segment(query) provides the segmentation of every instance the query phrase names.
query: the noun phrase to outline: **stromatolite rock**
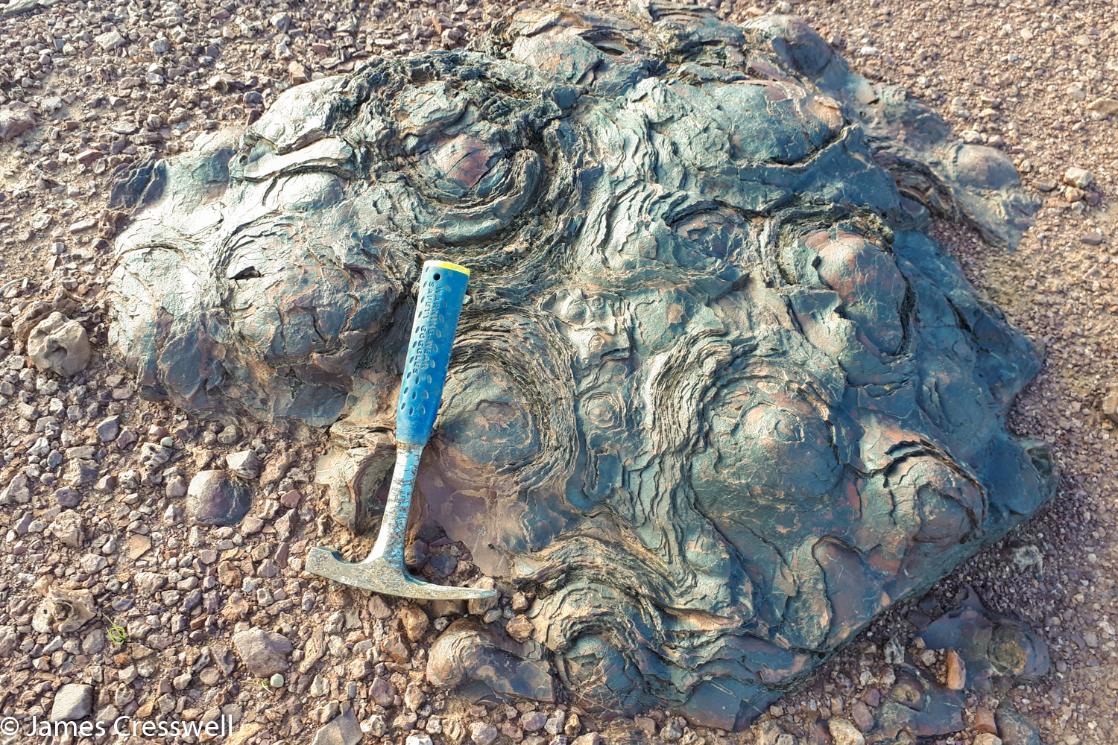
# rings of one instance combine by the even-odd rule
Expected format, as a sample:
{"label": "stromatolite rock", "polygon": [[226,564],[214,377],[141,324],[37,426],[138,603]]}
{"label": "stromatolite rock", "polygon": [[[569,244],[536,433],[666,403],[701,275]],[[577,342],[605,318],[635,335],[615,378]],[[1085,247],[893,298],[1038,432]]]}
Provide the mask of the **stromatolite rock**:
{"label": "stromatolite rock", "polygon": [[935,737],[961,731],[964,727],[963,713],[964,707],[964,694],[959,691],[950,691],[942,687],[918,668],[905,664],[896,667],[896,681],[889,691],[887,699],[878,711],[876,725],[867,739],[870,743],[882,745],[909,745]]}
{"label": "stromatolite rock", "polygon": [[1003,677],[1015,682],[1036,680],[1049,673],[1050,661],[1047,645],[1043,639],[1019,620],[989,611],[974,591],[968,588],[956,607],[930,624],[920,636],[929,649],[955,649],[964,660],[968,676],[968,687],[982,690],[989,689],[992,678]]}
{"label": "stromatolite rock", "polygon": [[[455,630],[434,677],[472,692],[540,696],[538,662],[584,706],[625,713],[664,705],[706,725],[741,727],[895,601],[915,593],[1035,511],[1052,489],[1048,450],[1007,433],[1004,413],[1039,367],[1035,351],[963,278],[956,263],[927,236],[929,209],[970,221],[991,239],[1013,245],[1034,208],[1004,155],[956,142],[941,119],[902,94],[855,76],[819,37],[793,18],[765,16],[739,28],[698,10],[644,3],[622,18],[559,10],[519,12],[482,48],[383,60],[287,90],[247,131],[218,134],[190,153],[141,168],[114,191],[114,203],[137,208],[120,239],[112,282],[112,344],[151,394],[187,407],[227,409],[330,426],[335,451],[319,469],[348,525],[362,524],[362,503],[379,492],[393,454],[388,444],[419,267],[424,258],[450,258],[474,269],[438,427],[417,479],[429,516],[469,549],[483,572],[533,591],[515,648],[498,630]],[[484,666],[499,657],[511,671],[519,654],[533,663],[523,685],[497,685]]]}
{"label": "stromatolite rock", "polygon": [[528,659],[523,646],[512,642],[495,640],[474,622],[465,619],[453,622],[430,648],[425,676],[434,685],[457,688],[465,693],[481,697],[491,693],[526,696],[542,701],[554,701],[554,680],[545,663]]}

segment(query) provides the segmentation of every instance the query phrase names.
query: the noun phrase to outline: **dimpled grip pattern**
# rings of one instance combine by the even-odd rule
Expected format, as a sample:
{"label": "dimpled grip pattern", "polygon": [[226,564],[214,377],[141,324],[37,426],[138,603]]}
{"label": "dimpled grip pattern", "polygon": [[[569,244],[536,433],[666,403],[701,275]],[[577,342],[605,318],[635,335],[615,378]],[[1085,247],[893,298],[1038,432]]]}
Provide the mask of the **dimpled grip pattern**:
{"label": "dimpled grip pattern", "polygon": [[469,276],[469,270],[456,264],[440,261],[426,261],[422,267],[416,308],[397,408],[397,443],[422,446],[429,440],[440,403],[454,338]]}

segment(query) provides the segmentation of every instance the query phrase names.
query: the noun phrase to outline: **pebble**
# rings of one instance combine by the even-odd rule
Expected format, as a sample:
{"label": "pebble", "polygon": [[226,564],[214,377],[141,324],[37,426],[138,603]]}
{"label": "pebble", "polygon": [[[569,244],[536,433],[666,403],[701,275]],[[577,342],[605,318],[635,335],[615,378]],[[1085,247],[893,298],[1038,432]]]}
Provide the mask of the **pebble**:
{"label": "pebble", "polygon": [[50,533],[64,545],[73,548],[79,548],[82,544],[82,521],[80,516],[75,510],[65,510],[56,516],[50,525]]}
{"label": "pebble", "polygon": [[87,217],[71,223],[68,227],[68,232],[72,235],[76,235],[87,232],[94,229],[97,225],[97,221],[93,218]]}
{"label": "pebble", "polygon": [[966,687],[966,667],[963,659],[955,649],[948,649],[945,656],[946,678],[945,684],[948,690],[953,690],[957,691],[962,690]]}
{"label": "pebble", "polygon": [[1108,117],[1118,114],[1118,99],[1106,97],[1101,97],[1094,100],[1086,106],[1087,110],[1103,117]]}
{"label": "pebble", "polygon": [[1013,565],[1017,571],[1023,573],[1030,572],[1038,577],[1043,570],[1044,564],[1043,555],[1039,548],[1033,544],[1026,544],[1015,547],[1012,552],[1012,561]]}
{"label": "pebble", "polygon": [[865,739],[863,735],[853,723],[847,719],[835,718],[828,721],[828,729],[835,745],[865,745]]}
{"label": "pebble", "polygon": [[1003,745],[1042,745],[1038,729],[1029,719],[1017,712],[1013,707],[1003,703],[995,712],[995,720]]}
{"label": "pebble", "polygon": [[659,736],[662,741],[667,742],[677,742],[683,735],[683,726],[681,722],[678,718],[670,718],[660,730]]}
{"label": "pebble", "polygon": [[281,494],[279,500],[282,505],[290,509],[296,509],[299,505],[303,495],[297,490],[292,489]]}
{"label": "pebble", "polygon": [[563,728],[566,718],[566,713],[560,708],[547,718],[544,727],[545,732],[551,735],[558,735],[563,732]]}
{"label": "pebble", "polygon": [[862,700],[855,700],[851,707],[851,714],[854,722],[860,731],[867,731],[873,728],[874,722],[874,717],[869,707]]}
{"label": "pebble", "polygon": [[369,694],[373,701],[386,708],[393,706],[397,692],[393,683],[386,678],[377,676],[373,681],[369,689]]}
{"label": "pebble", "polygon": [[152,597],[166,585],[166,578],[162,575],[157,573],[144,571],[136,573],[133,578],[138,592],[145,596]]}
{"label": "pebble", "polygon": [[382,737],[387,731],[387,724],[382,716],[378,714],[374,714],[365,720],[362,726],[367,732],[375,737]]}
{"label": "pebble", "polygon": [[[472,599],[467,602],[468,612],[472,615],[483,615],[496,606],[499,600],[499,595],[495,595],[487,598]],[[472,587],[487,589],[495,589],[496,585],[492,578],[483,576],[471,583]]]}
{"label": "pebble", "polygon": [[49,717],[51,722],[79,721],[87,717],[92,710],[93,698],[93,690],[90,685],[80,684],[66,684],[61,687],[55,695]]}
{"label": "pebble", "polygon": [[421,686],[415,683],[409,683],[403,696],[403,700],[406,707],[410,710],[417,710],[422,706],[426,698]]}
{"label": "pebble", "polygon": [[429,619],[426,613],[419,607],[412,605],[404,605],[399,612],[402,625],[406,635],[411,642],[417,642],[423,637],[429,627]]}
{"label": "pebble", "polygon": [[971,729],[978,733],[984,733],[997,734],[998,731],[993,712],[988,708],[984,707],[980,707],[975,710],[971,723]]}
{"label": "pebble", "polygon": [[259,475],[261,467],[261,461],[255,452],[251,450],[242,450],[230,454],[225,457],[227,467],[232,474],[240,478],[248,480],[255,480]]}
{"label": "pebble", "polygon": [[280,634],[253,627],[234,634],[232,640],[237,653],[247,668],[254,676],[266,678],[274,674],[283,672],[288,666],[288,655],[292,652],[293,645],[286,637]]}
{"label": "pebble", "polygon": [[117,30],[112,30],[107,32],[100,34],[94,38],[95,43],[105,51],[117,49],[125,44],[125,39]]}
{"label": "pebble", "polygon": [[235,424],[228,424],[218,434],[216,439],[220,444],[228,446],[235,444],[240,438],[240,432],[238,428]]}
{"label": "pebble", "polygon": [[35,128],[35,119],[30,109],[22,103],[15,103],[0,107],[0,142],[12,139]]}
{"label": "pebble", "polygon": [[120,431],[120,416],[111,416],[99,421],[95,428],[96,433],[101,442],[110,442],[116,439]]}
{"label": "pebble", "polygon": [[[31,495],[28,479],[24,473],[16,473],[0,493],[0,504],[25,504],[30,501]],[[80,502],[80,494],[76,493],[72,504],[64,504],[56,492],[55,498],[61,506],[74,506]]]}
{"label": "pebble", "polygon": [[487,722],[475,722],[470,724],[468,729],[470,738],[474,745],[491,745],[496,741],[500,734],[495,726]]}
{"label": "pebble", "polygon": [[973,739],[973,745],[1003,745],[1003,740],[994,734],[988,733],[980,733]]}
{"label": "pebble", "polygon": [[571,745],[605,745],[602,736],[596,732],[589,732],[575,738],[571,741]]}
{"label": "pebble", "polygon": [[524,614],[519,614],[510,619],[506,626],[506,630],[510,637],[519,642],[523,642],[530,638],[534,630],[531,622]]}
{"label": "pebble", "polygon": [[65,487],[59,489],[54,492],[54,497],[56,502],[60,507],[69,508],[77,507],[82,502],[82,493],[74,489]]}
{"label": "pebble", "polygon": [[126,449],[136,442],[138,439],[138,435],[131,429],[127,428],[123,428],[120,434],[114,442],[117,447],[121,449]]}
{"label": "pebble", "polygon": [[457,558],[448,553],[438,553],[429,557],[427,564],[434,572],[438,577],[446,577],[452,574],[456,570],[458,562]]}
{"label": "pebble", "polygon": [[542,730],[548,719],[545,714],[537,710],[533,710],[523,714],[520,719],[520,725],[523,730],[530,733]]}
{"label": "pebble", "polygon": [[77,322],[67,318],[59,312],[53,312],[33,327],[27,339],[27,352],[34,365],[41,370],[48,370],[64,377],[70,377],[84,369],[91,359],[91,349],[85,329]]}
{"label": "pebble", "polygon": [[363,734],[356,718],[350,709],[333,718],[318,730],[312,740],[310,745],[357,745],[363,740]]}
{"label": "pebble", "polygon": [[310,77],[308,70],[303,64],[292,61],[288,66],[288,73],[293,83],[298,84],[304,83],[309,81]]}
{"label": "pebble", "polygon": [[79,566],[85,574],[95,575],[108,566],[108,562],[105,557],[98,554],[85,554],[79,561]]}
{"label": "pebble", "polygon": [[164,492],[168,498],[180,498],[187,494],[189,486],[185,478],[180,474],[168,479]]}
{"label": "pebble", "polygon": [[63,472],[63,481],[69,486],[78,488],[91,486],[96,482],[98,474],[97,464],[93,460],[79,457],[67,462]]}
{"label": "pebble", "polygon": [[1063,184],[1082,190],[1086,189],[1094,183],[1094,175],[1089,171],[1080,167],[1073,166],[1066,169],[1062,177]]}
{"label": "pebble", "polygon": [[130,560],[135,560],[143,556],[151,549],[152,542],[149,536],[135,534],[129,536],[125,541],[125,554]]}
{"label": "pebble", "polygon": [[190,481],[187,492],[187,512],[193,522],[209,525],[228,526],[236,524],[244,518],[251,506],[249,493],[246,487],[230,478],[226,471],[212,470],[205,470],[197,473]]}
{"label": "pebble", "polygon": [[756,745],[795,745],[795,738],[791,735],[785,732],[772,720],[769,720],[754,726],[753,730]]}
{"label": "pebble", "polygon": [[1103,414],[1114,423],[1118,425],[1118,384],[1108,388],[1101,401],[1101,409]]}

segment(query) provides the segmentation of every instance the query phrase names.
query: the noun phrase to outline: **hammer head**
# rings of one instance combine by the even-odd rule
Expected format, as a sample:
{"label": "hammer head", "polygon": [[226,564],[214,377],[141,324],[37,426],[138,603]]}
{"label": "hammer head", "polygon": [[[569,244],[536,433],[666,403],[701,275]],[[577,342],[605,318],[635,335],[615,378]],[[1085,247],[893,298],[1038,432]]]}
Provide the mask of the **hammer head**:
{"label": "hammer head", "polygon": [[408,572],[403,563],[387,557],[371,557],[356,563],[344,560],[337,551],[326,548],[314,548],[308,553],[304,567],[306,571],[334,581],[377,593],[415,599],[426,599],[465,600],[489,598],[496,594],[495,590],[438,585],[415,579]]}

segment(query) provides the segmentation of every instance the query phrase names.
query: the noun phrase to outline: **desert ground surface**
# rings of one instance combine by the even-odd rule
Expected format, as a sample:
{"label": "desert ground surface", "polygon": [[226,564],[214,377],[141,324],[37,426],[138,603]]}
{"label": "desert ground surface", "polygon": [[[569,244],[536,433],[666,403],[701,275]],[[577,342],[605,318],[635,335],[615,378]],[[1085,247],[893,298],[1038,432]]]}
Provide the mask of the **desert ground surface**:
{"label": "desert ground surface", "polygon": [[[872,1],[720,3],[718,12],[739,23],[763,12],[795,13],[815,27],[865,76],[902,85],[945,116],[965,140],[1002,147],[1044,204],[1017,252],[990,247],[968,230],[940,221],[936,232],[978,287],[1046,352],[1046,366],[1014,410],[1012,429],[1052,443],[1061,475],[1059,494],[1040,515],[939,584],[924,602],[899,605],[745,733],[731,734],[697,728],[661,712],[633,720],[603,721],[566,704],[470,705],[426,684],[427,648],[449,618],[372,596],[364,605],[294,568],[311,544],[339,535],[311,481],[321,439],[314,434],[186,413],[138,398],[135,380],[107,356],[103,287],[111,266],[111,241],[124,216],[107,207],[114,174],[133,163],[182,151],[204,132],[247,122],[287,87],[313,77],[347,71],[369,57],[467,45],[515,7],[507,3],[433,0],[237,3],[206,0],[95,2],[0,0],[0,129],[0,690],[0,717],[45,717],[57,706],[104,721],[123,716],[201,721],[227,716],[233,733],[226,743],[346,742],[439,743],[663,742],[827,743],[832,718],[870,724],[890,667],[888,647],[898,641],[934,669],[943,662],[912,640],[914,614],[944,606],[967,584],[994,610],[1017,614],[1048,642],[1052,669],[1041,681],[967,694],[965,730],[930,741],[997,745],[988,721],[1005,700],[1036,725],[1045,744],[1118,743],[1118,350],[1118,22],[1112,0],[966,0],[920,3]],[[254,511],[236,528],[202,529],[183,520],[183,496],[194,473],[231,455],[254,478]],[[86,329],[93,356],[87,367],[68,379],[36,370],[26,354],[29,321],[57,309]],[[43,601],[53,584],[84,588],[70,629],[40,617]],[[510,619],[516,598],[504,597],[487,620]],[[456,558],[454,546],[430,546],[430,557]],[[1003,730],[1004,745],[1036,741]],[[255,653],[234,646],[236,633]]]}

